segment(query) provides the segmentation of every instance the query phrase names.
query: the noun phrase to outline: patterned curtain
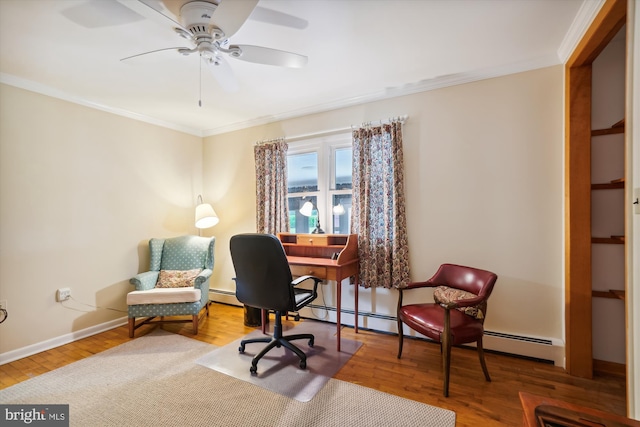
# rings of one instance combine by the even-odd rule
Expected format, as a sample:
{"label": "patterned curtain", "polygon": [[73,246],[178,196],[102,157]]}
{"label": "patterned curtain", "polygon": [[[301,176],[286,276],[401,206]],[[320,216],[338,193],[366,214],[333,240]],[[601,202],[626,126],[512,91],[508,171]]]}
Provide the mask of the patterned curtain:
{"label": "patterned curtain", "polygon": [[271,140],[257,143],[254,148],[256,168],[256,229],[258,233],[266,233],[272,234],[289,231],[289,217],[287,198],[287,150],[289,145],[281,138],[276,140]]}
{"label": "patterned curtain", "polygon": [[366,287],[404,288],[409,282],[409,267],[407,233],[405,211],[404,178],[402,138],[402,121],[396,120],[378,126],[364,126],[353,131],[353,190],[352,233],[358,233],[361,283]]}

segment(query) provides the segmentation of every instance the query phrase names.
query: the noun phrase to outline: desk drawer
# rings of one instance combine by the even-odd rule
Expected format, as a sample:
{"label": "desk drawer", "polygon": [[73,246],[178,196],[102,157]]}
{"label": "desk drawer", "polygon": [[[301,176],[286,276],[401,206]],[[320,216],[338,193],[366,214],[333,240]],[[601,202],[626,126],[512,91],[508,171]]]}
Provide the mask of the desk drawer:
{"label": "desk drawer", "polygon": [[323,246],[328,246],[328,239],[326,235],[303,234],[305,235],[297,235],[297,245]]}
{"label": "desk drawer", "polygon": [[300,265],[291,265],[290,268],[293,276],[300,276],[309,275],[324,279],[327,277],[327,272],[325,267],[321,267]]}

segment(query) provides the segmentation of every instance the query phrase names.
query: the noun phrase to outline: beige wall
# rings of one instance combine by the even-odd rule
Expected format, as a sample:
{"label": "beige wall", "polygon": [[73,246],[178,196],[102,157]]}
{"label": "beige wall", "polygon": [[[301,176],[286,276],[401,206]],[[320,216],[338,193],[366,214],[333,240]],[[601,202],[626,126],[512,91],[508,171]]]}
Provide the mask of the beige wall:
{"label": "beige wall", "polygon": [[[229,237],[236,233],[255,231],[255,188],[253,146],[254,141],[282,136],[290,137],[357,125],[363,122],[407,114],[409,118],[404,127],[404,145],[411,274],[414,280],[427,279],[442,262],[467,264],[495,271],[500,276],[490,304],[487,329],[499,332],[563,340],[563,293],[562,289],[563,201],[563,67],[557,66],[327,112],[204,138],[203,180],[207,198],[213,203],[222,221],[207,233],[217,236],[216,265],[211,287],[233,292],[233,269],[228,252]],[[378,289],[361,291],[361,310],[395,315],[396,292]],[[343,308],[353,308],[353,292],[343,290]]]}
{"label": "beige wall", "polygon": [[[2,84],[0,92],[0,300],[7,300],[9,317],[0,327],[0,354],[29,346],[72,339],[75,333],[112,322],[122,322],[126,316],[125,294],[132,289],[127,279],[147,266],[146,243],[150,237],[169,236],[197,232],[193,226],[193,209],[202,185],[202,139],[12,87]],[[62,304],[55,301],[56,288],[71,287],[73,299]],[[95,309],[81,303],[120,310]]]}

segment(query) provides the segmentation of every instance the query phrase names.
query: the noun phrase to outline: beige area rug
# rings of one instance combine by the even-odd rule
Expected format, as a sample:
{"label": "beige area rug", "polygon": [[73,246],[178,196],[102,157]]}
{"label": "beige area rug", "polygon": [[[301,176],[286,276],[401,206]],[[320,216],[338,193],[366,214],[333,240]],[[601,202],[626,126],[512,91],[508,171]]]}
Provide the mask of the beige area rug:
{"label": "beige area rug", "polygon": [[[307,368],[303,370],[299,366],[299,357],[286,347],[275,348],[270,351],[259,361],[257,375],[252,375],[249,369],[253,358],[268,344],[262,343],[247,344],[243,354],[238,351],[242,339],[265,337],[259,329],[244,337],[214,351],[197,360],[196,363],[272,391],[302,402],[310,401],[316,394],[342,367],[361,346],[360,342],[342,338],[340,353],[336,348],[336,326],[333,324],[310,320],[300,322],[283,322],[284,335],[311,333],[315,338],[313,347],[309,347],[306,339],[296,340],[292,342],[307,355]],[[269,324],[269,335],[273,334],[272,330],[274,321]]]}
{"label": "beige area rug", "polygon": [[215,347],[196,340],[159,330],[119,346],[0,391],[0,404],[69,404],[71,426],[224,426],[422,426],[455,426],[455,412],[420,403],[331,378],[311,402],[303,403],[196,364],[195,360],[211,352]]}

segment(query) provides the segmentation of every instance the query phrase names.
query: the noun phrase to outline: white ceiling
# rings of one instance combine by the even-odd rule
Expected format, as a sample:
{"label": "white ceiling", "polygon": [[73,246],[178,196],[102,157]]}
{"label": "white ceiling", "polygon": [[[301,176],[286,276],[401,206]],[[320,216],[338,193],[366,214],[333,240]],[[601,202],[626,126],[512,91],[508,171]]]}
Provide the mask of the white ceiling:
{"label": "white ceiling", "polygon": [[[232,43],[258,45],[308,55],[307,67],[293,69],[250,63],[229,58],[228,62],[239,83],[239,91],[231,93],[224,91],[208,71],[203,70],[200,90],[200,62],[196,55],[185,57],[172,50],[122,62],[121,58],[156,49],[188,45],[173,30],[147,18],[124,24],[116,13],[124,8],[114,0],[0,0],[0,82],[93,106],[202,136],[210,135],[266,122],[469,81],[563,63],[601,5],[601,0],[260,0],[259,6],[308,20],[306,29],[295,29],[249,19],[231,39]],[[101,27],[87,28],[66,17],[77,7],[94,11]],[[114,25],[105,25],[106,18],[113,18]],[[169,9],[178,10],[175,4],[166,4]],[[174,3],[187,0],[166,0]]]}

